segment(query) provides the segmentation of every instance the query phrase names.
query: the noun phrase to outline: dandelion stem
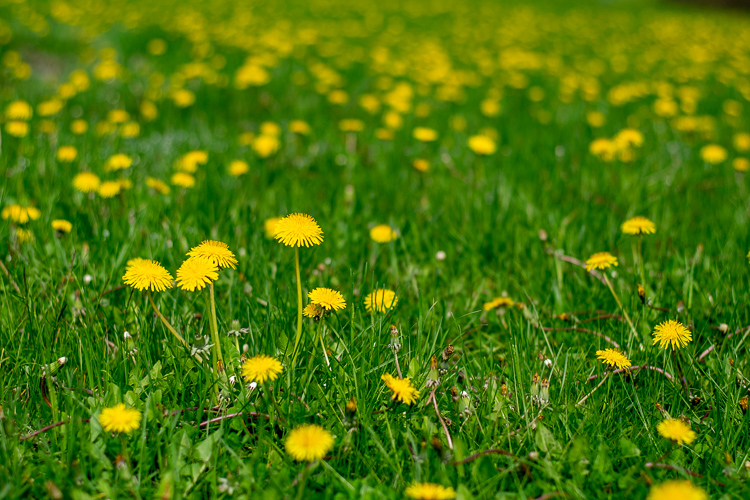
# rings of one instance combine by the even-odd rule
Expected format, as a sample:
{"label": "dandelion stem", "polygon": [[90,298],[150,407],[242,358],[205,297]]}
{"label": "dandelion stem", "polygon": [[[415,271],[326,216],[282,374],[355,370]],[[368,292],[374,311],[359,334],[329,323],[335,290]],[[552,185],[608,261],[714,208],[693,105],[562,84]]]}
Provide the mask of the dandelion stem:
{"label": "dandelion stem", "polygon": [[220,340],[218,332],[214,287],[213,283],[209,283],[210,299],[211,324],[212,326],[213,340],[215,344],[215,348],[221,368],[222,373],[226,369],[220,343]]}
{"label": "dandelion stem", "polygon": [[640,266],[641,278],[641,283],[645,291],[646,286],[645,275],[645,263],[642,256],[642,233],[638,235],[638,257]]}
{"label": "dandelion stem", "polygon": [[692,399],[692,394],[688,386],[679,361],[677,352],[673,348],[672,353],[675,364],[676,369],[678,378],[680,379],[687,395],[688,399]]}
{"label": "dandelion stem", "polygon": [[303,470],[301,479],[299,482],[299,487],[298,492],[296,496],[296,500],[302,500],[308,477],[311,470],[313,466],[312,462],[311,464],[305,466]]}
{"label": "dandelion stem", "polygon": [[326,349],[324,342],[323,336],[324,326],[322,326],[323,321],[322,317],[319,324],[318,332],[318,336],[319,336],[323,352],[327,366],[330,367],[330,364]]}
{"label": "dandelion stem", "polygon": [[603,385],[608,378],[610,374],[610,372],[608,372],[602,379],[597,386],[593,389],[580,400],[576,405],[576,406],[580,406],[596,391]]}
{"label": "dandelion stem", "polygon": [[298,347],[301,339],[302,321],[302,293],[300,269],[299,256],[299,246],[295,246],[295,264],[296,274],[297,296],[298,301],[297,322],[297,327],[293,354],[292,367],[295,364],[298,353]]}
{"label": "dandelion stem", "polygon": [[636,338],[640,339],[640,337],[627,313],[624,308],[619,298],[614,289],[612,284],[606,274],[607,273],[603,273],[604,280],[610,290],[625,318],[631,330]]}
{"label": "dandelion stem", "polygon": [[[158,309],[149,291],[147,294],[150,303],[153,309],[162,322],[169,331],[188,349],[188,345],[182,336],[177,332],[163,315]],[[196,356],[199,360],[201,359],[197,356]]]}
{"label": "dandelion stem", "polygon": [[[434,386],[431,392],[430,397],[434,406],[435,411],[445,433],[448,445],[451,450],[453,449],[453,445],[450,433],[445,422],[442,417],[436,400],[435,393],[436,388]],[[428,402],[429,405],[429,399]]]}

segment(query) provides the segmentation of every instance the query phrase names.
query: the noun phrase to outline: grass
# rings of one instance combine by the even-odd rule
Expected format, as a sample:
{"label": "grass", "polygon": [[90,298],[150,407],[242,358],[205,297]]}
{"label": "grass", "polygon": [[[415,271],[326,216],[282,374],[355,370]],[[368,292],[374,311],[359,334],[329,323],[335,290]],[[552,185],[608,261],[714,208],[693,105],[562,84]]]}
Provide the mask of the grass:
{"label": "grass", "polygon": [[[84,9],[72,3],[0,2],[0,107],[22,99],[34,108],[28,133],[17,138],[3,114],[1,206],[36,206],[41,216],[23,224],[6,217],[3,226],[0,323],[0,498],[254,498],[397,499],[412,482],[431,482],[454,488],[458,499],[638,498],[666,499],[656,485],[686,478],[713,498],[747,498],[749,416],[739,404],[748,393],[748,181],[738,160],[749,156],[738,134],[750,131],[747,13],[691,10],[651,2],[502,4],[294,2],[277,5],[159,1],[113,4],[91,0]],[[217,325],[231,386],[175,339],[154,313],[145,294],[122,284],[128,259],[154,258],[174,275],[190,249],[207,239],[224,241],[238,258],[237,270],[224,269],[215,283]],[[303,296],[318,286],[341,291],[347,306],[319,323],[305,317],[301,355],[291,364],[297,317],[294,252],[266,235],[266,220],[296,212],[311,214],[325,233],[323,244],[299,251]],[[193,348],[211,338],[208,289],[189,293],[176,288],[152,294],[159,309]],[[335,437],[334,449],[310,465],[293,460],[284,447],[289,431],[302,423],[318,423]],[[258,353],[288,360],[278,380],[251,387],[239,379],[241,358]],[[422,394],[413,405],[394,402],[380,375],[397,375],[390,325],[398,329],[398,363]],[[103,430],[97,415],[120,402],[143,413],[139,429],[119,437]],[[675,354],[651,345],[654,326],[671,318],[686,324],[694,339]],[[133,186],[112,198],[76,191],[74,175],[89,170],[106,180],[128,179]],[[595,356],[612,343],[619,345],[635,366],[659,367],[611,375],[579,406],[609,371]],[[170,184],[178,160],[194,149],[208,153],[190,189]],[[625,128],[639,131],[641,146],[618,146],[610,161],[589,152],[594,139],[613,138]],[[666,417],[682,418],[698,435],[690,445],[675,446],[655,429]],[[620,265],[605,270],[623,310],[605,283],[576,264],[603,250],[613,253]],[[620,225],[635,214],[650,218],[658,231],[642,237],[643,276],[638,262],[637,238],[622,233]],[[40,104],[64,93],[73,70],[85,70],[90,86],[60,100],[61,110],[46,117]],[[366,312],[363,298],[378,287],[396,291],[399,302],[385,313]],[[279,150],[264,157],[257,141],[265,121],[279,125]],[[497,151],[482,156],[467,146],[469,137],[480,133],[491,139]],[[123,137],[124,124],[112,122],[111,110],[125,110],[139,129],[135,137]],[[134,164],[123,171],[105,172],[105,160],[117,152],[129,155]],[[368,234],[375,224],[390,224],[399,238],[378,244]],[[249,56],[254,77],[269,76],[263,85],[243,85],[237,77]],[[722,145],[728,157],[713,164],[700,155],[706,144]],[[486,311],[483,304],[503,295],[523,305]],[[436,130],[438,141],[422,143],[411,134],[418,125]],[[74,162],[61,162],[55,155],[62,144],[78,148]],[[146,177],[161,179],[172,187],[166,196],[146,186]],[[234,159],[248,162],[249,172],[235,178],[226,169]],[[119,65],[114,78],[96,78],[111,56]],[[57,218],[72,222],[70,234],[57,234],[50,225]],[[196,101],[181,107],[175,89],[189,89]],[[384,126],[388,109],[399,109],[400,127]],[[361,119],[362,131],[341,131],[343,119]],[[289,132],[291,120],[305,120],[310,135]],[[379,109],[368,112],[359,103],[363,95],[374,95]],[[85,134],[71,132],[76,118],[89,124]],[[154,39],[166,40],[166,53],[150,50]],[[416,158],[430,162],[426,173],[411,167]],[[334,104],[336,90],[346,91],[348,103]],[[439,383],[431,397],[433,355]],[[18,229],[30,230],[34,241],[21,242]]]}

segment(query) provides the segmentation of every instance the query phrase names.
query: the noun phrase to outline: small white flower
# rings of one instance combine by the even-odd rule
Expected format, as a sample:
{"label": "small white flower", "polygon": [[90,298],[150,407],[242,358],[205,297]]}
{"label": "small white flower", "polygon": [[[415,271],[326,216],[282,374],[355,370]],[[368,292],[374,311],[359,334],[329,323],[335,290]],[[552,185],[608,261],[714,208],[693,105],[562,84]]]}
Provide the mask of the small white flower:
{"label": "small white flower", "polygon": [[88,285],[93,279],[93,276],[89,275],[91,274],[86,274],[85,276],[84,274],[83,280],[84,284]]}
{"label": "small white flower", "polygon": [[547,367],[551,367],[553,363],[551,359],[547,358],[544,361],[544,365]]}
{"label": "small white flower", "polygon": [[444,261],[446,258],[446,253],[443,251],[441,250],[437,252],[435,258],[439,261]]}

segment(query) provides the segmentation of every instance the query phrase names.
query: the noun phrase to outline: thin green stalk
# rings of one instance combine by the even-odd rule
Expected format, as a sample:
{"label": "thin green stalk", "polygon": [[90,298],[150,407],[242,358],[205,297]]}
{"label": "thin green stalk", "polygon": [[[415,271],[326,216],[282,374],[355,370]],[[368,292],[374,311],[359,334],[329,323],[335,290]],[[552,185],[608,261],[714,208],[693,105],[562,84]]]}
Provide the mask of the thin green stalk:
{"label": "thin green stalk", "polygon": [[642,234],[638,234],[638,258],[640,266],[641,279],[641,283],[645,291],[646,286],[645,275],[645,263],[642,256]]}
{"label": "thin green stalk", "polygon": [[313,465],[312,463],[306,465],[302,473],[302,477],[299,483],[299,487],[298,492],[296,496],[296,500],[302,500],[306,485],[307,480],[311,469],[312,469]]}
{"label": "thin green stalk", "polygon": [[150,303],[153,309],[162,322],[169,331],[187,348],[189,347],[185,340],[172,326],[157,308],[154,302],[150,290],[147,294]]}
{"label": "thin green stalk", "polygon": [[607,285],[615,299],[629,326],[635,337],[640,340],[640,337],[627,313],[624,308],[611,283],[608,278],[606,273],[601,273]]}
{"label": "thin green stalk", "polygon": [[293,367],[297,359],[299,343],[301,339],[302,321],[302,293],[300,269],[299,256],[299,247],[295,245],[295,265],[296,273],[297,295],[298,302],[297,319],[297,327],[294,347],[293,352],[293,359],[291,365]]}
{"label": "thin green stalk", "polygon": [[581,400],[576,403],[576,406],[580,406],[595,392],[603,385],[608,378],[611,372],[607,372],[606,374],[595,388],[593,389],[581,399]]}
{"label": "thin green stalk", "polygon": [[221,364],[221,370],[223,373],[226,368],[221,348],[219,335],[218,333],[217,318],[215,300],[215,292],[213,283],[209,283],[210,303],[210,308],[212,332],[215,345],[215,350],[217,354],[219,363]]}
{"label": "thin green stalk", "polygon": [[[325,328],[323,324],[321,329],[321,327],[318,328],[318,335],[320,340],[327,366],[331,367],[330,366],[330,362],[329,360],[324,342],[323,336],[323,332]],[[322,324],[323,323],[323,319],[321,317],[320,323]]]}

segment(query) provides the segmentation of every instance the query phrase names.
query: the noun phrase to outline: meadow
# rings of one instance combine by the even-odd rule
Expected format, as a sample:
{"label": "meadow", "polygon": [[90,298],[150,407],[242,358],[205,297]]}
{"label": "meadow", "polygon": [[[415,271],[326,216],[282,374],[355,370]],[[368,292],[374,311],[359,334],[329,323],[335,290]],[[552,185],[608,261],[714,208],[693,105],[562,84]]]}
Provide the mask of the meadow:
{"label": "meadow", "polygon": [[434,500],[591,498],[681,500],[750,498],[749,315],[750,14],[642,0],[611,2],[371,1],[322,0],[275,2],[0,0],[0,238],[0,498],[170,498]]}

